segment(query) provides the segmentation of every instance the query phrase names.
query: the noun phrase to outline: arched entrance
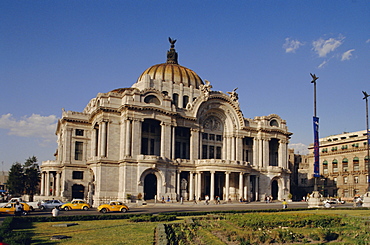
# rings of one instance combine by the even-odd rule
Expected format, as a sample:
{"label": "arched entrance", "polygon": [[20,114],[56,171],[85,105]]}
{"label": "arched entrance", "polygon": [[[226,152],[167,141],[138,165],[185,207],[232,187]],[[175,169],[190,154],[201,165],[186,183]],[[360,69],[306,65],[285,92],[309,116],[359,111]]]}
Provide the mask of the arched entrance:
{"label": "arched entrance", "polygon": [[84,191],[85,187],[82,185],[74,184],[72,187],[72,199],[84,199]]}
{"label": "arched entrance", "polygon": [[144,180],[144,200],[147,200],[154,199],[157,194],[157,177],[155,176],[156,175],[152,173],[147,175],[146,176]]}
{"label": "arched entrance", "polygon": [[271,184],[271,194],[273,198],[273,200],[277,200],[278,198],[278,192],[279,188],[278,186],[278,182],[277,180],[273,180]]}

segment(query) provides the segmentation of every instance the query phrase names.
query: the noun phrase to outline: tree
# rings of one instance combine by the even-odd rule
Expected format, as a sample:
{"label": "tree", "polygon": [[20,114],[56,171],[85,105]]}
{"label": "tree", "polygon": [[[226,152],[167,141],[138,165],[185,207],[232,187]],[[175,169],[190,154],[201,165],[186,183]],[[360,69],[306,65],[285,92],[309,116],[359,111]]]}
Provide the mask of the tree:
{"label": "tree", "polygon": [[26,161],[23,168],[24,176],[24,192],[30,196],[30,201],[33,201],[33,197],[36,193],[38,186],[40,182],[40,170],[37,162],[37,158],[34,155],[33,157],[29,157]]}
{"label": "tree", "polygon": [[24,186],[24,181],[23,166],[20,164],[22,163],[15,162],[11,167],[10,172],[9,170],[9,175],[7,183],[8,189],[10,194],[20,195],[23,194]]}
{"label": "tree", "polygon": [[30,196],[30,201],[33,201],[33,197],[36,193],[38,186],[40,182],[40,170],[37,161],[37,159],[34,155],[33,157],[29,157],[26,161],[23,166],[19,163],[14,163],[11,168],[9,173],[9,177],[7,183],[10,193],[19,195],[26,194]]}

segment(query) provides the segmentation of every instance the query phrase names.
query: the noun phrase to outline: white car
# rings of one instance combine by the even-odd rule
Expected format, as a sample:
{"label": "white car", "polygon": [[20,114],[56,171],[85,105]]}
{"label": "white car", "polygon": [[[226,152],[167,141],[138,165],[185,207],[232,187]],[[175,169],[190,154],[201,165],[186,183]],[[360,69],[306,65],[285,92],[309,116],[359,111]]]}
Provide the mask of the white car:
{"label": "white car", "polygon": [[46,200],[42,202],[41,201],[40,208],[42,210],[49,209],[53,209],[55,206],[58,210],[64,203],[65,205],[65,203],[59,200]]}

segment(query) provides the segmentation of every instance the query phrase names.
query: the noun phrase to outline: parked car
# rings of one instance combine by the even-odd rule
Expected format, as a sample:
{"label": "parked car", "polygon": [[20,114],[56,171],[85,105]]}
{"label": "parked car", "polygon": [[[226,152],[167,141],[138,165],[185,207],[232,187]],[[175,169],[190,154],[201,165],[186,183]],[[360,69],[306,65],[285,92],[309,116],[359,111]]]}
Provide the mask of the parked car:
{"label": "parked car", "polygon": [[325,203],[334,204],[343,204],[346,202],[335,198],[330,198],[328,199],[327,199],[323,201],[324,203],[325,205]]}
{"label": "parked car", "polygon": [[30,211],[35,211],[33,210],[39,209],[41,202],[39,201],[30,202],[26,202],[20,197],[14,197],[9,200],[9,203],[16,203],[17,201],[21,203],[27,203],[29,205],[30,209]]}
{"label": "parked car", "polygon": [[[9,214],[14,215],[15,213],[15,207],[16,203],[7,203],[7,204],[1,207],[0,208],[0,214]],[[31,210],[30,206],[26,203],[19,203],[23,206],[23,210],[22,215],[27,215]]]}
{"label": "parked car", "polygon": [[55,206],[57,209],[61,209],[60,208],[64,203],[65,205],[65,203],[59,200],[45,200],[41,202],[40,207],[41,210],[49,209],[53,209]]}
{"label": "parked car", "polygon": [[103,213],[112,212],[123,212],[123,213],[128,211],[129,209],[125,204],[119,201],[110,201],[110,203],[106,204],[104,204],[100,205],[97,209],[98,211]]}
{"label": "parked car", "polygon": [[64,204],[59,208],[62,210],[68,211],[69,210],[79,210],[77,209],[83,210],[87,210],[91,208],[91,206],[85,201],[81,199],[75,199],[70,202]]}

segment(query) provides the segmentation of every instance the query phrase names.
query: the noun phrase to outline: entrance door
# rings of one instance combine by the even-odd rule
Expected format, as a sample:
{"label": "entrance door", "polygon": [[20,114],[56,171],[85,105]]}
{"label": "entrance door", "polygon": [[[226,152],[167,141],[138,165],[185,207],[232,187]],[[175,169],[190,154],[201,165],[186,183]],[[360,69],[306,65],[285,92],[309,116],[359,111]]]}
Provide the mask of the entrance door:
{"label": "entrance door", "polygon": [[144,200],[149,200],[154,199],[155,195],[157,195],[157,179],[155,175],[156,174],[147,174],[144,180]]}
{"label": "entrance door", "polygon": [[277,200],[278,198],[278,184],[277,180],[273,180],[271,184],[271,192],[272,192],[271,194],[273,198],[273,200]]}
{"label": "entrance door", "polygon": [[82,185],[74,184],[72,187],[72,199],[84,199],[84,186]]}

